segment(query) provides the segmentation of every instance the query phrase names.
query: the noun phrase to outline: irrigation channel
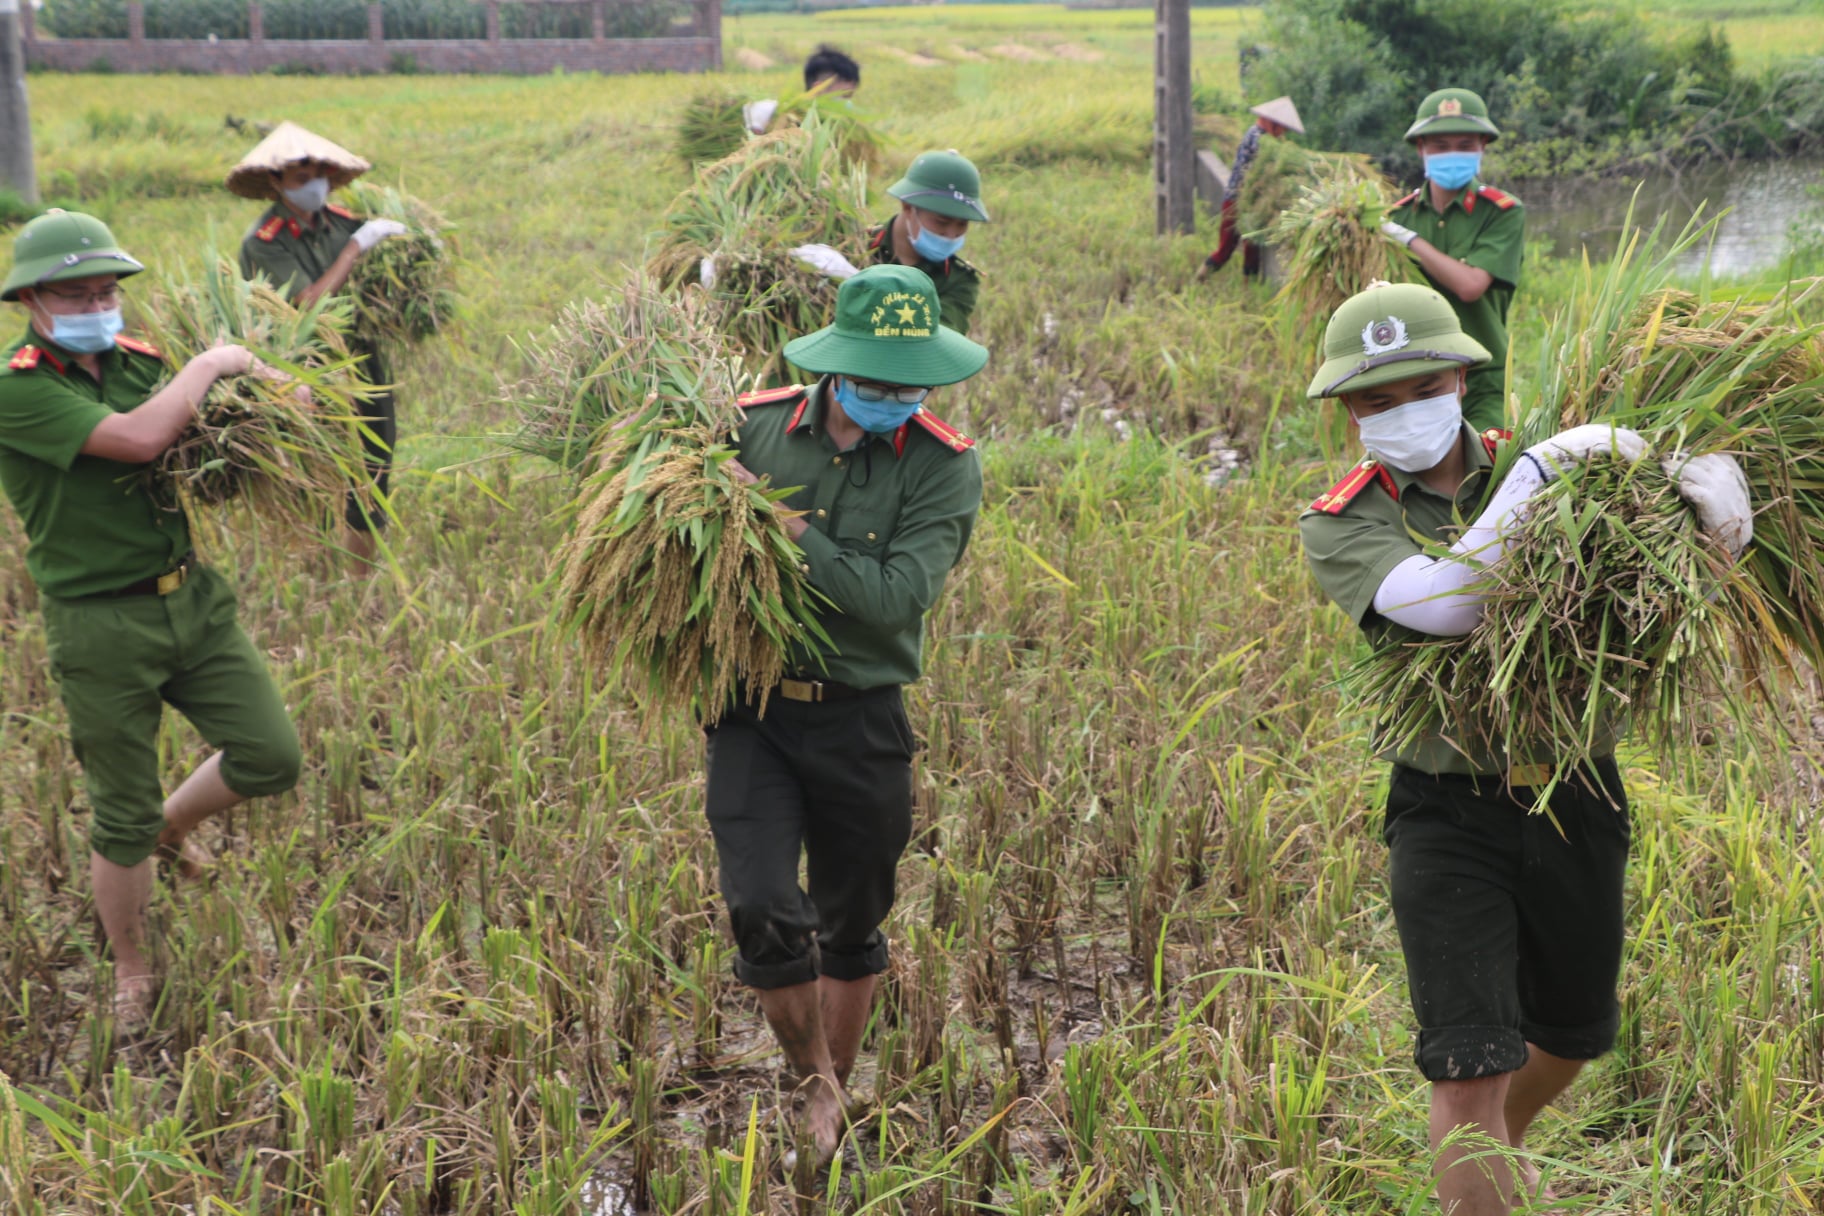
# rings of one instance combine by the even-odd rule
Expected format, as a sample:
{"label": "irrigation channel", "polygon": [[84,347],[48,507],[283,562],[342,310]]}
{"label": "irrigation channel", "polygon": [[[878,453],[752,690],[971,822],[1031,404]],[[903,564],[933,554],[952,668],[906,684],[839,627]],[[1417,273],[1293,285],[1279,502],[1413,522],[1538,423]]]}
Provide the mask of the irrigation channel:
{"label": "irrigation channel", "polygon": [[[1593,260],[1611,256],[1629,206],[1639,188],[1637,222],[1648,227],[1662,214],[1674,232],[1702,206],[1706,216],[1728,209],[1709,255],[1711,273],[1723,277],[1753,274],[1777,265],[1788,251],[1794,226],[1824,222],[1824,195],[1817,189],[1824,180],[1824,159],[1782,160],[1707,164],[1681,170],[1667,169],[1605,177],[1571,177],[1517,182],[1512,189],[1526,204],[1529,238],[1550,238],[1556,256],[1576,258],[1586,246]],[[1689,252],[1681,269],[1695,274],[1704,266],[1705,248]]]}

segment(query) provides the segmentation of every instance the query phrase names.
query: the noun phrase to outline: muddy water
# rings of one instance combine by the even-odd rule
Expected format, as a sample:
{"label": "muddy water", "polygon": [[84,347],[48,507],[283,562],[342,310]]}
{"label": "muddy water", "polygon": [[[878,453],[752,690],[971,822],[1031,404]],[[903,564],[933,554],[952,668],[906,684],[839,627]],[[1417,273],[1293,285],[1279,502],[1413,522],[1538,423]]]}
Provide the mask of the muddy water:
{"label": "muddy water", "polygon": [[1612,254],[1624,216],[1638,186],[1637,220],[1649,228],[1656,217],[1665,215],[1674,234],[1701,206],[1706,217],[1727,208],[1712,248],[1690,250],[1681,269],[1695,273],[1708,257],[1711,273],[1721,276],[1753,274],[1778,264],[1790,249],[1794,225],[1824,225],[1824,159],[1793,159],[1638,173],[1612,178],[1563,178],[1502,183],[1526,203],[1529,239],[1549,239],[1557,255],[1576,258],[1586,246],[1594,259]]}

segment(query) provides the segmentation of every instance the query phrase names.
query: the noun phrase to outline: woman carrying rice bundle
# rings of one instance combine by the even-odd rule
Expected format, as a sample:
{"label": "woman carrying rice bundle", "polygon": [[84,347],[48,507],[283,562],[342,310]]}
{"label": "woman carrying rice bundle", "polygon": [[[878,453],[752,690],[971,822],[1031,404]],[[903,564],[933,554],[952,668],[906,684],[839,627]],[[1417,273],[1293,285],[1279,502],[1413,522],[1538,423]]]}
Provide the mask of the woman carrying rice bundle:
{"label": "woman carrying rice bundle", "polygon": [[1253,277],[1261,274],[1262,262],[1259,244],[1242,239],[1239,220],[1239,203],[1249,168],[1258,154],[1262,134],[1282,139],[1289,131],[1303,134],[1305,129],[1295,103],[1288,95],[1249,108],[1256,120],[1245,133],[1237,149],[1223,195],[1218,248],[1208,256],[1197,272],[1197,281],[1202,281],[1224,267],[1239,247],[1243,251],[1243,276]]}
{"label": "woman carrying rice bundle", "polygon": [[[1562,739],[1510,739],[1502,749],[1458,723],[1389,747],[1393,767],[1385,821],[1391,894],[1417,1020],[1416,1063],[1431,1085],[1431,1137],[1440,1204],[1460,1214],[1506,1213],[1536,1197],[1538,1178],[1460,1139],[1464,1127],[1518,1151],[1535,1117],[1591,1060],[1612,1048],[1620,1024],[1616,991],[1623,944],[1623,882],[1630,837],[1627,800],[1612,751],[1618,723],[1594,744]],[[1488,574],[1511,556],[1530,498],[1593,459],[1642,460],[1647,445],[1636,433],[1599,424],[1572,427],[1506,461],[1508,434],[1468,427],[1462,405],[1470,371],[1487,363],[1490,352],[1464,332],[1448,300],[1423,285],[1373,287],[1346,302],[1328,322],[1322,364],[1307,393],[1312,398],[1341,397],[1369,455],[1299,518],[1306,558],[1325,592],[1376,642],[1456,637],[1475,629],[1487,606]],[[1705,530],[1738,555],[1752,533],[1746,480],[1730,456],[1713,454],[1663,466]],[[1559,757],[1583,750],[1592,758],[1553,783]]]}
{"label": "woman carrying rice bundle", "polygon": [[[226,176],[227,189],[241,197],[270,202],[268,210],[249,230],[241,243],[240,266],[245,277],[264,276],[300,306],[344,290],[359,258],[388,237],[406,234],[406,225],[392,219],[363,220],[328,199],[332,190],[345,186],[370,169],[369,162],[295,124],[283,121]],[[363,569],[371,569],[377,549],[376,532],[384,526],[390,507],[386,500],[397,434],[396,403],[391,390],[376,394],[367,401],[364,436],[373,493],[350,493],[345,513],[345,546]],[[363,357],[362,374],[371,385],[387,385],[390,378],[373,335],[351,334],[351,351]]]}
{"label": "woman carrying rice bundle", "polygon": [[[301,762],[297,736],[262,657],[235,619],[235,594],[228,580],[194,560],[188,520],[170,484],[146,473],[191,426],[204,397],[218,380],[264,371],[243,346],[222,345],[206,350],[174,372],[154,348],[121,335],[120,279],[142,271],[101,221],[83,214],[53,210],[22,228],[0,299],[22,303],[31,317],[25,334],[0,353],[0,480],[29,540],[26,567],[40,593],[47,647],[92,808],[90,870],[97,913],[114,956],[116,1031],[137,1031],[149,1022],[158,993],[145,942],[155,852],[172,861],[180,877],[195,877],[210,859],[190,834],[206,819],[252,797],[280,794],[295,785]],[[186,716],[216,751],[167,798],[161,790],[158,733],[166,702]]]}

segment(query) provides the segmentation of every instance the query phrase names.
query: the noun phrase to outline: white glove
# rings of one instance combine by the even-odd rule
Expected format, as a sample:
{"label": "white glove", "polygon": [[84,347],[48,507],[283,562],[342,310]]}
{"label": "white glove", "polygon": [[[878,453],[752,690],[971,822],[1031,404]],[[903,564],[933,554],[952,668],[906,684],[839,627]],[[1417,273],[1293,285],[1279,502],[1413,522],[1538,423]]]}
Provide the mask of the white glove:
{"label": "white glove", "polygon": [[791,249],[792,255],[826,276],[838,280],[844,280],[858,274],[858,269],[841,253],[826,244],[807,244]]}
{"label": "white glove", "polygon": [[382,240],[392,236],[403,235],[408,232],[407,226],[401,222],[385,219],[372,219],[362,225],[351,238],[363,253],[369,251]]}
{"label": "white glove", "polygon": [[699,263],[699,279],[701,286],[707,290],[713,290],[717,279],[714,255],[710,255],[702,258]]}
{"label": "white glove", "polygon": [[1647,442],[1635,431],[1600,423],[1592,423],[1571,428],[1529,448],[1525,454],[1538,462],[1541,472],[1548,482],[1597,453],[1616,455],[1629,462],[1638,461],[1647,454]]}
{"label": "white glove", "polygon": [[765,133],[777,111],[779,103],[773,99],[764,99],[743,104],[743,120],[747,130],[757,135]]}
{"label": "white glove", "polygon": [[1405,247],[1409,248],[1418,235],[1416,231],[1387,219],[1381,224],[1379,230],[1383,236]]}
{"label": "white glove", "polygon": [[1747,478],[1738,462],[1728,454],[1716,453],[1692,457],[1676,453],[1662,462],[1661,467],[1674,482],[1682,499],[1693,508],[1704,530],[1723,544],[1733,557],[1739,557],[1751,541],[1753,534],[1752,509]]}

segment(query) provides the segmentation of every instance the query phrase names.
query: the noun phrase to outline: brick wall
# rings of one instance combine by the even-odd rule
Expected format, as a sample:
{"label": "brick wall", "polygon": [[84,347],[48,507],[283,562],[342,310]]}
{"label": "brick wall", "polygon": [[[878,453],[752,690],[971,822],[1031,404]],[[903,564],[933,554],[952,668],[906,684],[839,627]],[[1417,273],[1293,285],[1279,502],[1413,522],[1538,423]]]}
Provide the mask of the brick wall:
{"label": "brick wall", "polygon": [[369,8],[369,38],[361,41],[264,40],[258,3],[250,5],[250,39],[220,41],[145,39],[142,4],[128,0],[129,37],[125,39],[40,39],[32,26],[29,1],[25,6],[24,48],[27,64],[40,69],[81,72],[105,63],[109,70],[125,73],[188,72],[208,74],[247,74],[303,65],[328,75],[389,72],[397,58],[409,57],[418,71],[433,73],[544,74],[556,69],[618,73],[650,71],[694,72],[721,68],[720,0],[699,0],[693,36],[611,40],[598,35],[603,27],[599,8],[594,25],[598,36],[592,39],[500,39],[497,4],[488,2],[488,38],[476,40],[385,40],[379,4]]}

